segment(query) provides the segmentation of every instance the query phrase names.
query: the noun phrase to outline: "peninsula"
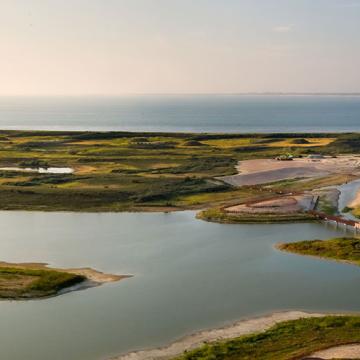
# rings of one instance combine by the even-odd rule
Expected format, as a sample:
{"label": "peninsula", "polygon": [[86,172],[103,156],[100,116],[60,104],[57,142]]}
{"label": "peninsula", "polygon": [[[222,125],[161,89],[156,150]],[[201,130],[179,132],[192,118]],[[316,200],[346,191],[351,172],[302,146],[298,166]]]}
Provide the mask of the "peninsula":
{"label": "peninsula", "polygon": [[17,300],[36,299],[56,296],[71,291],[80,290],[100,285],[109,282],[118,281],[129,276],[123,276],[107,274],[88,268],[72,269],[63,269],[49,268],[46,264],[38,263],[12,263],[0,262],[0,299]]}

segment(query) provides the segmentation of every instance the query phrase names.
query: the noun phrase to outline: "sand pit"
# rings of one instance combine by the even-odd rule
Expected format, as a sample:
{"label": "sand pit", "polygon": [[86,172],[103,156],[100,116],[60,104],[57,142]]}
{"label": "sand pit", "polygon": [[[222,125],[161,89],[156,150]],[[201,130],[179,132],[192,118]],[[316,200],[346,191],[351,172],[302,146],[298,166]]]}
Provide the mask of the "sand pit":
{"label": "sand pit", "polygon": [[234,186],[254,185],[274,182],[282,180],[298,178],[310,178],[323,177],[331,174],[342,173],[360,173],[360,157],[350,156],[342,156],[337,158],[327,157],[320,159],[301,158],[290,161],[280,161],[273,159],[265,159],[247,160],[239,162],[237,169],[239,173],[236,175],[221,177],[222,180]]}
{"label": "sand pit", "polygon": [[283,214],[296,213],[298,212],[312,210],[314,206],[316,201],[316,197],[311,194],[300,194],[302,195],[288,196],[283,196],[263,201],[241,204],[234,206],[229,207],[225,209],[226,212],[235,213],[258,214],[270,213],[273,214]]}

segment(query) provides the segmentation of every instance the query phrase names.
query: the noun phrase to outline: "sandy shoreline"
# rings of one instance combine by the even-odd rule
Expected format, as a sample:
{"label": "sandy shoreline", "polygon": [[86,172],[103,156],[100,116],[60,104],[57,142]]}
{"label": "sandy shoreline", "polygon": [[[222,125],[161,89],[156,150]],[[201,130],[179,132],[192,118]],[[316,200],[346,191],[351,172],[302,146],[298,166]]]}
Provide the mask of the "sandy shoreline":
{"label": "sandy shoreline", "polygon": [[291,320],[296,320],[301,318],[318,317],[329,315],[325,313],[311,313],[300,311],[286,311],[246,320],[242,320],[225,327],[214,329],[201,331],[184,337],[164,347],[139,351],[135,351],[115,357],[110,358],[109,360],[166,360],[177,356],[181,354],[186,350],[191,350],[199,347],[208,342],[214,342],[238,337],[244,335],[265,331],[280,322]]}
{"label": "sandy shoreline", "polygon": [[132,275],[117,275],[104,273],[91,268],[76,268],[72,269],[55,269],[64,272],[68,272],[74,274],[81,275],[86,277],[86,281],[78,284],[71,287],[65,288],[58,292],[55,296],[61,295],[69,292],[83,290],[90,288],[99,286],[106,283],[115,282],[128,278],[132,277]]}

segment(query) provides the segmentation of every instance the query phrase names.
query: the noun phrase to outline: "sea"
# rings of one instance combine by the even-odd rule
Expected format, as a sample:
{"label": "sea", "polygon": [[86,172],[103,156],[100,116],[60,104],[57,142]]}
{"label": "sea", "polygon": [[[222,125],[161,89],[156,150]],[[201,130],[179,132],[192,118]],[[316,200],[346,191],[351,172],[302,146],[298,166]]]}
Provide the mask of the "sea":
{"label": "sea", "polygon": [[129,95],[112,97],[0,97],[0,129],[74,130],[103,131],[204,132],[211,133],[229,133],[316,132],[349,132],[360,131],[360,96],[331,95],[168,95]]}

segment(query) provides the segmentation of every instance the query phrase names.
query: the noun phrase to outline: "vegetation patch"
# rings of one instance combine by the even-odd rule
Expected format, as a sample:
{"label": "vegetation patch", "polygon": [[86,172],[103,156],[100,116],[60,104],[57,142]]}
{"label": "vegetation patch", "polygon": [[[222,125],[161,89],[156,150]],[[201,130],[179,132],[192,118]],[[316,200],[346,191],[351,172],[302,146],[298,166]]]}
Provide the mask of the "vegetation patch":
{"label": "vegetation patch", "polygon": [[356,207],[353,209],[351,209],[351,213],[358,218],[360,218],[360,207]]}
{"label": "vegetation patch", "polygon": [[213,183],[202,179],[191,178],[179,179],[181,180],[175,179],[176,180],[167,179],[169,180],[164,179],[161,184],[157,184],[150,187],[142,194],[136,195],[134,197],[136,201],[142,203],[161,200],[170,200],[179,196],[196,193],[208,192],[217,192],[229,189],[230,185]]}
{"label": "vegetation patch", "polygon": [[338,209],[336,205],[332,201],[328,200],[325,196],[320,196],[317,208],[319,211],[329,215],[335,215],[338,213]]}
{"label": "vegetation patch", "polygon": [[222,223],[236,224],[247,223],[276,223],[299,222],[312,222],[317,220],[313,215],[305,213],[274,214],[268,213],[257,214],[237,213],[232,213],[226,212],[219,208],[212,208],[200,212],[197,214],[197,218],[207,221]]}
{"label": "vegetation patch", "polygon": [[58,174],[47,174],[43,175],[37,175],[32,177],[27,180],[18,182],[15,182],[5,183],[5,185],[19,186],[21,187],[38,186],[44,184],[56,185],[71,182],[82,179],[82,180],[87,178],[85,177],[81,177],[72,175]]}
{"label": "vegetation patch", "polygon": [[309,142],[308,140],[303,138],[298,138],[300,139],[295,139],[291,140],[291,143],[294,144],[310,144],[310,140]]}
{"label": "vegetation patch", "polygon": [[35,269],[29,268],[1,266],[0,269],[0,298],[5,299],[26,299],[47,297],[56,295],[61,290],[81,283],[87,279],[84,276],[70,273],[57,271],[49,269]]}
{"label": "vegetation patch", "polygon": [[315,256],[328,259],[353,263],[359,265],[360,265],[360,238],[348,238],[344,237],[342,238],[338,238],[327,240],[320,240],[304,241],[292,243],[278,244],[277,248],[283,251],[304,255]]}
{"label": "vegetation patch", "polygon": [[187,146],[204,146],[206,145],[196,140],[189,140],[185,142],[184,145]]}
{"label": "vegetation patch", "polygon": [[43,160],[37,159],[26,159],[28,160],[24,160],[19,163],[19,167],[26,168],[48,168],[49,166],[48,162]]}

